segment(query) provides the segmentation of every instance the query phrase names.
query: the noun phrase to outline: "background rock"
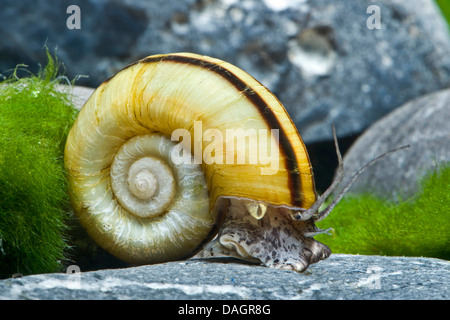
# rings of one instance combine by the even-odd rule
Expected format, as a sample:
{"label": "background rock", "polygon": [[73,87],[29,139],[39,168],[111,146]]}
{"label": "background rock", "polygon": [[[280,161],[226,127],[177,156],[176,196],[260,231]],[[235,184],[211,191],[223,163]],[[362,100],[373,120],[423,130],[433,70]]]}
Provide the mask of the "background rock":
{"label": "background rock", "polygon": [[346,172],[343,183],[347,182],[358,169],[381,153],[400,146],[410,144],[410,148],[391,154],[368,169],[359,177],[349,191],[355,193],[371,192],[380,196],[396,200],[398,196],[403,197],[412,196],[418,189],[420,181],[426,173],[436,169],[441,165],[450,162],[450,90],[445,90],[412,100],[372,125],[351,147],[344,158]]}
{"label": "background rock", "polygon": [[[0,15],[0,37],[5,40],[0,43],[0,72],[14,68],[17,63],[26,63],[33,67],[39,61],[45,62],[45,52],[42,48],[45,42],[50,49],[57,47],[57,54],[67,67],[67,76],[86,75],[90,78],[78,80],[80,85],[96,87],[104,80],[131,62],[150,54],[189,51],[214,56],[228,61],[244,69],[273,91],[286,106],[306,143],[331,140],[331,124],[335,123],[339,137],[346,137],[361,132],[377,119],[410,99],[450,85],[450,39],[447,27],[433,1],[427,0],[380,0],[375,3],[381,10],[381,29],[367,29],[366,22],[370,15],[366,10],[374,1],[348,0],[285,1],[269,0],[185,0],[181,1],[147,0],[89,0],[59,1],[3,0]],[[67,29],[66,22],[70,15],[66,11],[69,5],[79,5],[81,12],[81,29]]]}
{"label": "background rock", "polygon": [[74,104],[75,108],[80,109],[81,109],[84,104],[90,96],[94,91],[94,89],[93,88],[78,86],[73,86],[69,87],[65,86],[61,86],[61,90],[66,90],[70,93],[72,97],[72,101]]}
{"label": "background rock", "polygon": [[[269,300],[346,299],[378,299],[382,300],[403,299],[450,299],[450,263],[442,260],[425,258],[337,255],[332,255],[330,258],[312,266],[304,273],[271,269],[259,266],[236,263],[231,260],[218,260],[214,261],[192,260],[129,268],[65,274],[50,274],[27,276],[23,278],[0,280],[0,299],[94,299],[121,299],[170,300],[185,299],[250,300],[265,299]],[[165,313],[176,312],[174,303]]]}

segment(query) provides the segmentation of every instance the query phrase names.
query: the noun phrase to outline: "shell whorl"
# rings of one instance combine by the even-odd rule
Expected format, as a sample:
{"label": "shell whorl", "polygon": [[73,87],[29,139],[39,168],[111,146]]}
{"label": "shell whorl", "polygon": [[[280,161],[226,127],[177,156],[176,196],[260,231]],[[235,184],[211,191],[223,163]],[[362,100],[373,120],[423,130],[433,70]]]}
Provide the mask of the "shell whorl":
{"label": "shell whorl", "polygon": [[[217,210],[219,199],[229,197],[258,200],[273,204],[309,208],[316,199],[312,170],[305,147],[292,121],[279,101],[261,84],[239,68],[220,60],[187,53],[147,57],[127,67],[99,86],[83,107],[67,139],[65,159],[74,210],[83,226],[99,245],[125,261],[136,263],[150,263],[183,258],[196,252],[205,239],[210,238],[224,213]],[[272,165],[258,159],[256,163],[208,163],[208,155],[201,155],[198,164],[174,164],[169,157],[176,143],[170,139],[174,131],[181,128],[195,137],[195,122],[202,122],[202,134],[215,129],[225,137],[228,130],[241,129],[268,130],[268,140],[258,140],[258,148],[266,148],[267,141],[271,140],[270,130],[278,129],[279,138],[275,145],[279,150],[276,171],[269,175],[261,175],[262,170]],[[211,145],[207,139],[187,141],[181,142],[187,150],[207,150]],[[225,150],[215,147],[215,156],[226,158]],[[234,159],[240,151],[250,155],[252,150],[247,144],[243,150],[235,150]]]}
{"label": "shell whorl", "polygon": [[[113,160],[109,174],[102,174],[97,176],[89,175],[82,177],[88,181],[72,181],[73,202],[79,206],[77,212],[82,224],[100,245],[120,258],[131,263],[153,263],[176,259],[190,254],[204,241],[214,224],[214,219],[209,210],[209,198],[203,173],[200,166],[191,164],[175,165],[170,159],[171,152],[175,145],[169,138],[159,134],[148,134],[134,137],[126,141],[117,152]],[[157,184],[154,190],[149,190],[145,184],[150,181],[137,181],[141,179],[147,180],[150,174],[152,182]]]}
{"label": "shell whorl", "polygon": [[[128,212],[140,218],[147,218],[160,216],[173,202],[176,191],[176,184],[170,161],[171,142],[163,136],[155,135],[144,135],[134,137],[123,144],[116,154],[112,163],[110,173],[112,190],[120,205]],[[177,179],[184,179],[183,172],[178,172],[179,167],[172,166],[177,172]],[[200,169],[197,170],[201,173]]]}

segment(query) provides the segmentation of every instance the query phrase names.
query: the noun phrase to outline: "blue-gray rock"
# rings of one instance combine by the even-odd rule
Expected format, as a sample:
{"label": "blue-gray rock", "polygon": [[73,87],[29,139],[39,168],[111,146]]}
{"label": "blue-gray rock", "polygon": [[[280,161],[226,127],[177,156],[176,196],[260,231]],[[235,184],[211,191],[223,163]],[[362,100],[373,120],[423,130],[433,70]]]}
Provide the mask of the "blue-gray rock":
{"label": "blue-gray rock", "polygon": [[[17,63],[26,63],[33,66],[39,61],[45,62],[44,42],[51,49],[58,47],[57,54],[66,66],[67,75],[72,78],[76,75],[88,75],[89,79],[80,79],[79,84],[94,87],[126,65],[150,54],[189,51],[221,58],[243,68],[274,92],[286,106],[306,143],[331,139],[331,123],[335,124],[341,137],[359,133],[385,114],[411,99],[450,85],[450,39],[447,26],[433,1],[427,0],[380,0],[375,3],[380,10],[379,29],[367,27],[376,26],[370,0],[297,0],[293,1],[263,0],[185,0],[179,1],[147,0],[74,0],[69,3],[62,1],[3,0],[0,12],[0,38],[0,72],[14,68]],[[65,13],[69,5],[77,5],[80,9],[80,29],[68,29],[67,23],[73,12]]]}
{"label": "blue-gray rock", "polygon": [[431,94],[412,100],[389,114],[374,124],[362,135],[358,138],[346,154],[344,158],[344,164],[346,172],[343,183],[344,185],[358,169],[377,156],[387,151],[403,145],[410,145],[410,148],[398,151],[379,161],[363,173],[348,191],[354,193],[365,193],[369,192],[390,199],[407,198],[413,195],[419,190],[420,182],[425,176],[443,165],[450,163],[450,89]]}
{"label": "blue-gray rock", "polygon": [[58,88],[60,91],[68,93],[75,108],[80,109],[81,109],[84,104],[90,96],[94,91],[95,89],[87,87],[80,86],[76,86],[58,85]]}
{"label": "blue-gray rock", "polygon": [[216,261],[192,260],[120,269],[113,269],[88,272],[79,272],[75,266],[70,267],[67,274],[44,274],[0,281],[0,299],[133,299],[158,300],[197,299],[236,300],[247,299],[255,300],[264,299],[270,300],[371,299],[450,299],[450,262],[431,258],[419,258],[341,255],[332,255],[329,259],[313,265],[304,273],[271,269],[265,267],[220,260]]}

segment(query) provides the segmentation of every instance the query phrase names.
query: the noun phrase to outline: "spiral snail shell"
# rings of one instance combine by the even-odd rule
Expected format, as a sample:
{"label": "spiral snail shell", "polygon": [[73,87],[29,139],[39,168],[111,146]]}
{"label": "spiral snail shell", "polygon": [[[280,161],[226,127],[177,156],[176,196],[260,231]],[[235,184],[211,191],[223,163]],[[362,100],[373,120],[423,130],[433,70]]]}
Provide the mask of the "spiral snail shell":
{"label": "spiral snail shell", "polygon": [[[312,236],[328,231],[318,229],[313,222],[324,218],[332,209],[319,213],[318,209],[332,190],[320,197],[316,195],[312,170],[307,151],[297,130],[283,106],[271,92],[242,70],[221,60],[189,53],[149,56],[125,68],[99,86],[84,105],[67,139],[65,150],[65,165],[67,170],[73,208],[81,223],[93,239],[103,248],[124,261],[135,264],[146,264],[187,258],[192,256],[205,257],[228,255],[259,262],[270,267],[304,271],[309,265],[330,256],[329,248],[315,240]],[[341,180],[339,175],[332,188]]]}

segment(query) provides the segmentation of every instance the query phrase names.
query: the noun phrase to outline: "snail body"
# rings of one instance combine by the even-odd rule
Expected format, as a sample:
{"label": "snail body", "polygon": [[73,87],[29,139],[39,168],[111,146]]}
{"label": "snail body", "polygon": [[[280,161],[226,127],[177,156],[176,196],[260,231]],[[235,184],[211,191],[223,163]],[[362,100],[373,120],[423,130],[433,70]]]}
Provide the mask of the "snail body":
{"label": "snail body", "polygon": [[188,53],[149,56],[127,67],[101,84],[86,102],[68,136],[65,151],[65,165],[67,170],[73,208],[81,223],[93,239],[103,248],[121,259],[134,264],[147,264],[187,258],[196,254],[200,257],[212,257],[225,254],[252,261],[258,261],[268,266],[303,271],[311,264],[325,258],[330,254],[329,248],[313,239],[314,235],[326,231],[317,228],[313,222],[319,218],[318,207],[324,200],[316,194],[312,170],[307,151],[295,126],[283,106],[273,94],[257,81],[239,68],[220,60]]}

